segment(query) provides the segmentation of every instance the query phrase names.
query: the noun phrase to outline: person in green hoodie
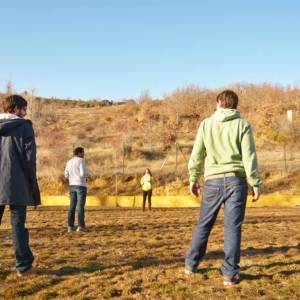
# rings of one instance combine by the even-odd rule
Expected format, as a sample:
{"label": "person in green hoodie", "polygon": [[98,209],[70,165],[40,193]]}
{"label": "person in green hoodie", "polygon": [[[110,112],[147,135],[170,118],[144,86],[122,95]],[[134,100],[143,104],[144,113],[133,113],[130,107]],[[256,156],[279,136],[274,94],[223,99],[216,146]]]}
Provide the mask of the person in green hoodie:
{"label": "person in green hoodie", "polygon": [[187,253],[185,261],[185,273],[189,275],[197,272],[197,268],[205,253],[210,232],[217,217],[220,208],[224,203],[224,249],[225,257],[221,269],[224,285],[232,285],[240,282],[239,269],[240,256],[241,232],[245,211],[248,188],[247,182],[252,188],[254,201],[259,200],[261,180],[259,176],[255,146],[251,125],[241,118],[237,109],[238,97],[232,90],[225,90],[217,96],[217,108],[215,113],[200,124],[188,166],[189,171],[190,191],[193,196],[198,197],[200,192],[198,180],[203,162],[204,162],[204,177],[205,181],[202,198],[199,221],[194,232],[190,248]]}

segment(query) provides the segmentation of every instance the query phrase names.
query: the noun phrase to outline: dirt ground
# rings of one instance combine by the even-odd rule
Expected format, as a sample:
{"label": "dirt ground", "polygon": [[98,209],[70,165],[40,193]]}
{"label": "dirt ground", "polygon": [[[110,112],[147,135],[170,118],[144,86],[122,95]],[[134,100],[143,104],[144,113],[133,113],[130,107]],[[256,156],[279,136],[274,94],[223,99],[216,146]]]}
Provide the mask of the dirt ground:
{"label": "dirt ground", "polygon": [[198,218],[199,209],[155,209],[151,212],[144,213],[136,209],[109,209],[89,208],[86,213],[86,220],[90,233],[66,233],[67,208],[42,207],[35,210],[31,209],[28,214],[28,227],[30,231],[31,246],[36,258],[35,262],[36,274],[20,279],[15,276],[14,263],[8,209],[5,213],[0,230],[1,267],[0,272],[0,299],[138,299],[300,299],[300,208],[247,208],[243,234],[241,268],[242,282],[234,287],[227,288],[222,285],[222,278],[219,271],[223,255],[223,222],[221,213],[211,234],[207,254],[200,266],[200,272],[189,277],[184,274],[184,257],[190,242],[193,230]]}

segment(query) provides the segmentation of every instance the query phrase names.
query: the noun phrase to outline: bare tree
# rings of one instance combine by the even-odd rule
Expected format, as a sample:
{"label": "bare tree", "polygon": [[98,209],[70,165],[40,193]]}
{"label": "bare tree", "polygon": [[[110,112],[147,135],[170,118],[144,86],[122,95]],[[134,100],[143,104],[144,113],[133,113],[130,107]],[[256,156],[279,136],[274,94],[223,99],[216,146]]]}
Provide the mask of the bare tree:
{"label": "bare tree", "polygon": [[13,94],[14,87],[13,86],[13,82],[9,80],[6,84],[6,94],[9,95]]}
{"label": "bare tree", "polygon": [[150,93],[148,89],[142,89],[140,95],[137,100],[138,100],[139,103],[142,103],[147,101],[151,101],[152,99],[150,95]]}
{"label": "bare tree", "polygon": [[41,103],[40,99],[37,99],[36,96],[36,90],[33,86],[28,93],[27,91],[26,93],[29,104],[29,110],[28,114],[30,119],[35,121],[35,122],[40,120],[41,116]]}

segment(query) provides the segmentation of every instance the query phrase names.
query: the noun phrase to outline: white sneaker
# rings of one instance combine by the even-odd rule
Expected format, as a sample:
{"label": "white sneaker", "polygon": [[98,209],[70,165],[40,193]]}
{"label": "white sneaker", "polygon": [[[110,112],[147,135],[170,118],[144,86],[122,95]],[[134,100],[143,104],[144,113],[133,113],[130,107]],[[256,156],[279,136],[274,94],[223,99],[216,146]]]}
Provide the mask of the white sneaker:
{"label": "white sneaker", "polygon": [[16,273],[18,277],[24,277],[32,275],[36,272],[34,270],[32,267],[27,270],[23,272],[17,271]]}
{"label": "white sneaker", "polygon": [[73,231],[77,231],[76,230],[75,226],[68,226],[68,228],[67,232],[69,233]]}
{"label": "white sneaker", "polygon": [[227,276],[223,276],[223,284],[226,286],[231,286],[239,283],[240,282],[240,278],[239,274],[235,274],[233,277]]}
{"label": "white sneaker", "polygon": [[78,226],[76,231],[79,232],[89,232],[89,231],[86,227],[82,227]]}
{"label": "white sneaker", "polygon": [[184,274],[185,273],[187,275],[192,275],[198,272],[189,266],[185,266]]}

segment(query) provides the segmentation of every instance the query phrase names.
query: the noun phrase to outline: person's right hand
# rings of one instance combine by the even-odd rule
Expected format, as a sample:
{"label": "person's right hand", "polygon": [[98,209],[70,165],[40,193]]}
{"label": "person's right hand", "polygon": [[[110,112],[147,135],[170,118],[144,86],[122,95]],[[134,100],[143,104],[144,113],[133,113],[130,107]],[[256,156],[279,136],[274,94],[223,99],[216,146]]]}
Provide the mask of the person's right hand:
{"label": "person's right hand", "polygon": [[260,191],[259,187],[253,187],[252,190],[252,201],[254,202],[258,200],[260,196]]}
{"label": "person's right hand", "polygon": [[195,197],[199,197],[200,193],[200,185],[197,183],[190,183],[190,190],[191,194]]}

